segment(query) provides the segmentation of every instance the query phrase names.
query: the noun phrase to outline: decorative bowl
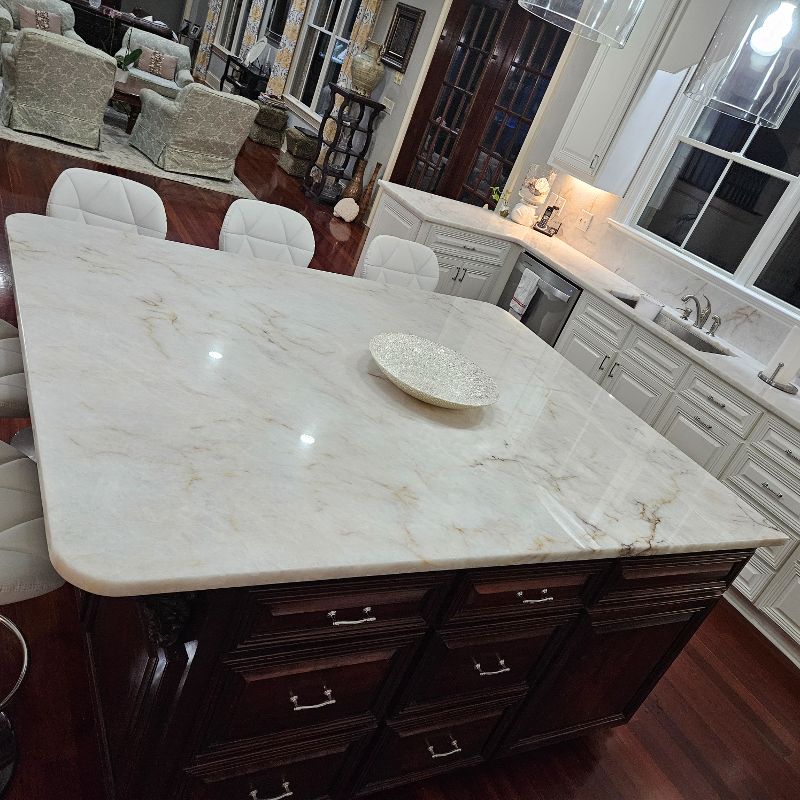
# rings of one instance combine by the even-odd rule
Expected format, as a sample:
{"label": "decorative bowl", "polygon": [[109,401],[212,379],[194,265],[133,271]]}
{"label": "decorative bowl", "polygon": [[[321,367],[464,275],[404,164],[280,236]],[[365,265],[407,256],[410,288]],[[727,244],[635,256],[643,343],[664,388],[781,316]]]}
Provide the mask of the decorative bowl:
{"label": "decorative bowl", "polygon": [[386,377],[407,394],[432,405],[455,409],[478,408],[496,403],[500,397],[496,382],[480,368],[461,354],[437,342],[408,333],[385,333],[374,337],[369,344],[370,351],[375,361]]}

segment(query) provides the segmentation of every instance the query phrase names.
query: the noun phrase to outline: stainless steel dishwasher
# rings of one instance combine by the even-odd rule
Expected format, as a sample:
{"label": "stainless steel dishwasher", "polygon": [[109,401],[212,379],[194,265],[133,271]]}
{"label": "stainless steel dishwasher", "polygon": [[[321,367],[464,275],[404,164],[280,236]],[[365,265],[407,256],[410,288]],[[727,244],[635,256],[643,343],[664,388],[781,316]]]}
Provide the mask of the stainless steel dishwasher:
{"label": "stainless steel dishwasher", "polygon": [[526,268],[530,269],[540,277],[537,289],[521,321],[549,345],[554,346],[570,315],[581,293],[581,289],[531,255],[526,252],[519,257],[497,305],[507,310]]}

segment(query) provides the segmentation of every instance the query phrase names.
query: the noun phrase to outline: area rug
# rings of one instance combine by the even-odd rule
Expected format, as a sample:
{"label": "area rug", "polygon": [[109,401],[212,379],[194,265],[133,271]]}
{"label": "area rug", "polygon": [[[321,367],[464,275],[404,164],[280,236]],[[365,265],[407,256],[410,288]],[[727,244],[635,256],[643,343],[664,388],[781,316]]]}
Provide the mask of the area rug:
{"label": "area rug", "polygon": [[237,176],[229,182],[165,171],[156,166],[144,155],[128,144],[129,137],[125,130],[127,119],[126,115],[110,107],[105,115],[101,143],[101,150],[97,151],[39,136],[11,129],[0,123],[0,138],[48,150],[123,169],[146,174],[240,197],[254,199],[253,195]]}

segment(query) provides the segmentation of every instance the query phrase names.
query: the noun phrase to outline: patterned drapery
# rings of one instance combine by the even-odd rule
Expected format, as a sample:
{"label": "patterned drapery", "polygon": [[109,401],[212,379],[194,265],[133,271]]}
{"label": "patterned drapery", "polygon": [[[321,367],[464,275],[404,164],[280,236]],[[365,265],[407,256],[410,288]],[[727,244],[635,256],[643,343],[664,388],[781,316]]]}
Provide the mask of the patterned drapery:
{"label": "patterned drapery", "polygon": [[362,0],[354,24],[347,52],[343,62],[339,77],[338,84],[344,88],[352,89],[352,60],[363,51],[366,44],[370,38],[374,29],[376,20],[383,0]]}
{"label": "patterned drapery", "polygon": [[289,70],[297,43],[305,14],[307,4],[307,0],[293,0],[288,14],[284,30],[281,39],[281,43],[273,64],[267,88],[271,93],[279,95],[284,92]]}
{"label": "patterned drapery", "polygon": [[221,11],[223,0],[209,0],[208,11],[198,52],[195,63],[194,74],[195,79],[199,81],[204,81],[209,66],[212,47],[215,37]]}
{"label": "patterned drapery", "polygon": [[266,0],[252,0],[243,36],[241,56],[243,57],[250,49],[257,40],[265,8]]}

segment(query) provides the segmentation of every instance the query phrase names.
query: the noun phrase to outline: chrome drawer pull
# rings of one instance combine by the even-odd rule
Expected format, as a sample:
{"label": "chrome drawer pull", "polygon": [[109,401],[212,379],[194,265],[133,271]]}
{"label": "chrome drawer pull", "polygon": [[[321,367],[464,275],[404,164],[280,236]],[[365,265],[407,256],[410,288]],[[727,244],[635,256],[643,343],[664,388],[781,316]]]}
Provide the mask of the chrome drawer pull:
{"label": "chrome drawer pull", "polygon": [[511,668],[505,665],[505,660],[497,656],[499,669],[488,671],[482,670],[480,663],[476,661],[473,656],[473,661],[475,668],[479,675],[483,677],[488,676],[494,676],[510,672]]}
{"label": "chrome drawer pull", "polygon": [[548,595],[544,597],[537,599],[524,599],[524,592],[522,591],[517,592],[517,597],[522,599],[523,604],[536,604],[554,601],[555,598],[551,595],[549,595],[549,591],[548,589],[542,589],[541,591],[543,595]]}
{"label": "chrome drawer pull", "polygon": [[700,418],[696,416],[695,415],[694,420],[707,430],[711,431],[713,428],[713,426],[705,422]]}
{"label": "chrome drawer pull", "polygon": [[461,752],[461,749],[455,739],[451,737],[451,741],[452,749],[446,752],[440,753],[436,753],[434,746],[430,745],[427,747],[432,759],[445,758]]}
{"label": "chrome drawer pull", "polygon": [[717,400],[713,395],[708,395],[707,400],[717,407],[721,409],[726,409],[726,404]]}
{"label": "chrome drawer pull", "polygon": [[777,499],[779,500],[783,498],[783,494],[771,488],[767,482],[764,482],[760,485]]}
{"label": "chrome drawer pull", "polygon": [[463,246],[463,249],[470,251],[475,251],[477,247],[465,244]]}
{"label": "chrome drawer pull", "polygon": [[798,456],[790,449],[785,449],[785,454],[790,458],[796,461],[800,462],[800,456]]}
{"label": "chrome drawer pull", "polygon": [[335,626],[359,625],[367,623],[376,622],[377,618],[371,615],[372,607],[363,607],[363,613],[368,616],[365,616],[359,619],[351,620],[336,620],[337,612],[336,610],[329,611],[327,616],[332,619],[332,625]]}
{"label": "chrome drawer pull", "polygon": [[291,694],[289,699],[293,706],[293,711],[301,711],[318,709],[335,704],[337,702],[333,697],[333,691],[324,686],[324,695],[327,699],[320,703],[309,705],[298,705],[299,697],[295,694]]}
{"label": "chrome drawer pull", "polygon": [[280,795],[269,798],[264,798],[262,799],[258,797],[258,790],[251,791],[249,795],[253,800],[284,800],[287,798],[292,797],[294,793],[289,789],[290,785],[288,781],[284,781],[282,785],[284,792]]}

